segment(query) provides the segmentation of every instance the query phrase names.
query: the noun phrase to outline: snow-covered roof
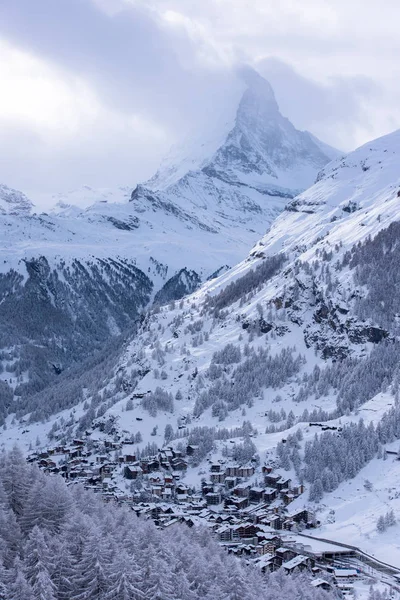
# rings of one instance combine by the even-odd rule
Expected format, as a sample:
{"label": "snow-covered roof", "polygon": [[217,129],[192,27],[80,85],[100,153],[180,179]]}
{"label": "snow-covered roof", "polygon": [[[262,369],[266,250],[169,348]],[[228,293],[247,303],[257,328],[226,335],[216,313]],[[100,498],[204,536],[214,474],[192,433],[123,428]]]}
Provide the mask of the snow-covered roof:
{"label": "snow-covered roof", "polygon": [[302,555],[298,555],[292,559],[282,564],[282,568],[283,567],[288,570],[291,570],[297,567],[301,564],[302,564],[308,560],[307,557],[306,557]]}

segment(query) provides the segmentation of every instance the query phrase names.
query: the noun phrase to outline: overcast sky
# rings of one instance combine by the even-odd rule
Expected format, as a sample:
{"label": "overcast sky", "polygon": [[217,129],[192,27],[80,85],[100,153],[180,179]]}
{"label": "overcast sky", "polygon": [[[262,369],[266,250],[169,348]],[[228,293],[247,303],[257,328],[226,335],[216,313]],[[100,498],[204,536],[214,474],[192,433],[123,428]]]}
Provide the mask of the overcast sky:
{"label": "overcast sky", "polygon": [[400,3],[393,0],[260,0],[0,0],[0,182],[30,193],[65,191],[85,184],[95,187],[132,186],[150,176],[169,147],[180,140],[197,124],[204,124],[208,116],[236,98],[238,90],[235,69],[238,64],[249,63],[270,80],[283,113],[299,128],[310,130],[324,141],[341,149],[349,150],[371,139],[400,127],[399,33]]}

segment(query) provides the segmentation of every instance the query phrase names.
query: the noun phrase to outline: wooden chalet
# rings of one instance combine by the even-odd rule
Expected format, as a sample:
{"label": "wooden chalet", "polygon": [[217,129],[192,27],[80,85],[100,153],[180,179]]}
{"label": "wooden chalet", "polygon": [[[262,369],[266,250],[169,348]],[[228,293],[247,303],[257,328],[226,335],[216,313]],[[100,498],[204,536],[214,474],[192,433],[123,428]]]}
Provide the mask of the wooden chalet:
{"label": "wooden chalet", "polygon": [[264,492],[264,488],[256,487],[254,487],[249,489],[249,499],[250,503],[258,503],[262,501],[263,500]]}

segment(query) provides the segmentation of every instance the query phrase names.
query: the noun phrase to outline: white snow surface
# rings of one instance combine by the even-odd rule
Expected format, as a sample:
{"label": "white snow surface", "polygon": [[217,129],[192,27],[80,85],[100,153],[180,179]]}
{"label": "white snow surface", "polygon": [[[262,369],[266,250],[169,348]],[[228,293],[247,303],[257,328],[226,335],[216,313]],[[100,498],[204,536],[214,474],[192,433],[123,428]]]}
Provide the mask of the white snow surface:
{"label": "white snow surface", "polygon": [[[196,395],[193,374],[196,368],[200,376],[206,372],[214,352],[231,343],[243,347],[246,342],[255,347],[269,344],[272,355],[286,347],[296,347],[295,353],[306,357],[302,372],[311,372],[315,365],[324,366],[327,362],[305,345],[303,330],[306,325],[313,326],[312,308],[304,302],[300,325],[293,322],[281,313],[281,324],[288,328],[283,336],[254,338],[250,343],[242,327],[243,321],[257,318],[257,306],[283,296],[291,281],[291,271],[296,260],[315,261],[320,250],[333,251],[332,264],[356,243],[376,234],[398,218],[400,213],[400,173],[398,169],[400,149],[400,131],[377,140],[330,164],[322,173],[317,183],[294,200],[291,207],[278,217],[269,231],[250,253],[248,258],[218,278],[206,283],[200,290],[187,298],[182,307],[164,307],[159,314],[152,317],[147,327],[130,345],[120,361],[120,368],[128,374],[135,363],[151,370],[139,383],[136,392],[146,392],[159,386],[175,395],[179,388],[184,400],[176,401],[174,413],[159,413],[154,419],[137,403],[133,411],[125,412],[126,396],[108,411],[119,416],[122,428],[134,431],[138,428],[136,417],[141,417],[140,427],[144,441],[162,442],[165,425],[169,423],[176,429],[178,418],[191,413]],[[315,535],[352,544],[392,564],[400,564],[400,547],[397,542],[400,526],[391,527],[383,534],[376,533],[376,519],[391,506],[398,512],[400,500],[393,495],[400,476],[400,462],[373,460],[350,482],[343,483],[335,492],[325,495],[319,510],[323,526]],[[299,388],[297,376],[278,390],[266,388],[243,417],[242,408],[230,413],[222,423],[212,416],[209,408],[191,426],[203,425],[229,428],[239,426],[246,418],[259,432],[253,440],[263,459],[273,455],[277,443],[298,428],[302,428],[305,442],[316,434],[306,423],[299,423],[290,430],[269,434],[263,433],[269,422],[264,413],[270,409],[292,411],[298,416],[307,409],[321,408],[330,412],[335,406],[335,394],[297,404],[292,401]],[[214,295],[263,261],[263,257],[282,251],[287,252],[288,262],[280,273],[269,281],[245,304],[233,303],[223,321],[215,321],[209,313],[203,311],[203,304],[208,294]],[[372,398],[360,408],[358,413],[327,423],[337,426],[363,418],[367,425],[370,421],[377,423],[395,401],[388,392]],[[332,299],[338,304],[343,303],[354,285],[349,269],[345,268],[338,273],[339,283]],[[167,351],[163,368],[169,377],[164,381],[154,378],[155,369],[160,369],[149,343],[156,338]],[[209,339],[200,345],[194,344],[194,336],[185,331],[186,326],[199,319],[204,321],[203,332],[209,332]],[[370,343],[361,347],[350,344],[350,351],[360,356],[373,347]],[[187,479],[191,484],[199,482],[201,469],[187,471]],[[374,484],[374,492],[366,492],[361,485],[366,478]],[[306,494],[294,502],[293,509],[307,502]],[[335,510],[335,524],[325,523],[331,510]],[[149,437],[154,425],[158,425],[158,437]],[[354,202],[355,212],[343,211]],[[220,458],[221,443],[212,459]],[[184,320],[178,328],[175,323],[177,316]]]}
{"label": "white snow surface", "polygon": [[[114,373],[110,374],[110,385],[117,372],[128,377],[135,366],[148,371],[134,392],[145,393],[159,386],[174,395],[180,389],[184,399],[175,401],[174,413],[159,413],[154,419],[136,402],[133,411],[124,410],[129,395],[122,392],[108,414],[119,416],[120,428],[131,432],[142,431],[143,444],[152,441],[162,445],[165,425],[169,423],[176,429],[178,419],[193,412],[196,379],[207,371],[214,352],[230,342],[243,348],[246,342],[255,347],[269,345],[272,355],[290,346],[305,358],[301,373],[311,372],[315,365],[323,366],[328,363],[304,343],[305,326],[315,327],[312,307],[305,298],[300,302],[302,311],[299,323],[292,322],[284,309],[275,313],[278,324],[287,327],[283,335],[263,336],[249,340],[242,326],[244,321],[258,318],[257,305],[266,306],[270,301],[282,298],[293,281],[295,261],[315,262],[322,250],[333,252],[332,265],[358,242],[376,234],[400,217],[400,131],[396,131],[330,163],[320,174],[317,183],[290,202],[288,208],[272,221],[279,208],[275,206],[270,229],[253,248],[245,259],[219,277],[207,282],[179,306],[161,308],[160,312],[150,315],[143,329],[123,353]],[[71,252],[109,253],[118,236],[118,254],[141,250],[135,256],[140,266],[157,252],[179,258],[183,252],[191,268],[199,267],[200,258],[195,256],[199,249],[205,263],[229,264],[243,249],[253,232],[244,233],[244,223],[232,224],[241,199],[229,193],[229,200],[221,199],[224,215],[218,219],[210,210],[212,193],[205,192],[199,205],[199,196],[190,192],[205,173],[189,174],[183,178],[188,192],[184,218],[169,210],[157,212],[158,195],[143,200],[147,193],[144,187],[132,203],[117,205],[99,203],[75,217],[36,216],[31,218],[2,217],[7,224],[1,239],[4,254],[10,262],[16,238],[25,240],[17,250],[17,260],[30,251],[60,254],[60,238]],[[318,513],[323,526],[318,532],[319,537],[353,544],[389,563],[400,565],[399,524],[380,534],[376,533],[376,519],[389,508],[400,509],[399,499],[394,491],[400,483],[400,461],[374,459],[350,482],[344,482],[336,491],[324,496]],[[307,423],[299,423],[289,430],[270,434],[263,433],[269,422],[265,415],[268,409],[293,411],[297,417],[305,409],[321,408],[330,412],[335,406],[335,394],[297,404],[293,400],[299,388],[297,375],[279,389],[264,389],[253,405],[230,413],[222,423],[207,410],[190,425],[234,427],[249,419],[259,434],[252,438],[263,459],[274,454],[277,442],[298,428],[302,428],[305,441],[315,435]],[[225,319],[217,320],[208,312],[203,310],[206,297],[217,293],[271,256],[284,251],[288,260],[281,271],[241,305],[238,301],[231,304]],[[389,392],[372,397],[356,414],[342,417],[339,423],[356,422],[362,416],[366,422],[377,422],[394,401]],[[354,283],[347,267],[338,272],[338,285],[332,296],[336,305],[345,302]],[[108,215],[126,222],[139,215],[140,226],[129,231],[118,230],[107,219]],[[186,326],[203,319],[203,333],[208,332],[208,339],[198,344]],[[2,438],[7,444],[25,439],[18,427],[10,423]],[[166,350],[164,366],[160,367],[153,348],[156,341]],[[192,484],[200,481],[202,468],[188,469],[187,481]],[[371,344],[360,347],[349,344],[350,351],[356,356],[371,350]],[[229,236],[221,234],[227,213],[232,220]],[[43,437],[57,416],[49,424],[30,427],[36,436],[39,427]],[[215,234],[194,224],[192,217],[219,231]],[[362,484],[366,478],[373,482],[373,492],[365,491]],[[156,370],[162,368],[168,375],[164,381],[156,377]],[[213,459],[221,457],[223,443],[218,443]],[[294,502],[293,509],[307,501],[305,495]],[[213,247],[208,241],[220,235],[220,244]],[[149,435],[156,424],[159,430],[156,436]],[[248,217],[253,226],[261,217]],[[216,157],[213,164],[219,166],[223,158]],[[328,516],[333,509],[335,517],[334,523]]]}
{"label": "white snow surface", "polygon": [[0,251],[3,258],[0,269],[3,273],[12,268],[25,272],[23,260],[44,255],[53,267],[62,260],[67,263],[75,258],[89,261],[95,258],[121,258],[133,261],[154,280],[156,289],[167,279],[184,267],[195,270],[204,280],[218,270],[237,263],[263,234],[291,198],[313,182],[319,170],[330,160],[333,150],[326,150],[307,133],[297,131],[291,123],[281,115],[270,84],[252,70],[244,74],[244,91],[240,104],[222,117],[214,115],[209,135],[202,130],[202,138],[193,136],[181,151],[176,151],[153,178],[145,184],[137,186],[132,195],[130,187],[121,187],[115,190],[95,189],[88,186],[53,196],[54,208],[47,213],[31,214],[33,206],[23,194],[2,186],[0,190]]}

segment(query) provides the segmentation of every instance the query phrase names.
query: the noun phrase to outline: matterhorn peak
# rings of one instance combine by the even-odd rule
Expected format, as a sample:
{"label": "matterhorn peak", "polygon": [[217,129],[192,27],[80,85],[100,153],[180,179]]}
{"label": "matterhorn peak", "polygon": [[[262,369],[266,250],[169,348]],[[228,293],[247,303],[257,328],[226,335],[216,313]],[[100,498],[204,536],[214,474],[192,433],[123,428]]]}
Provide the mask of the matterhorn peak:
{"label": "matterhorn peak", "polygon": [[251,67],[246,65],[247,66],[242,66],[237,70],[239,78],[245,83],[246,87],[242,97],[238,112],[238,116],[240,113],[240,107],[245,104],[253,102],[254,103],[258,103],[263,112],[279,112],[279,107],[277,103],[273,89],[270,83],[255,70]]}

